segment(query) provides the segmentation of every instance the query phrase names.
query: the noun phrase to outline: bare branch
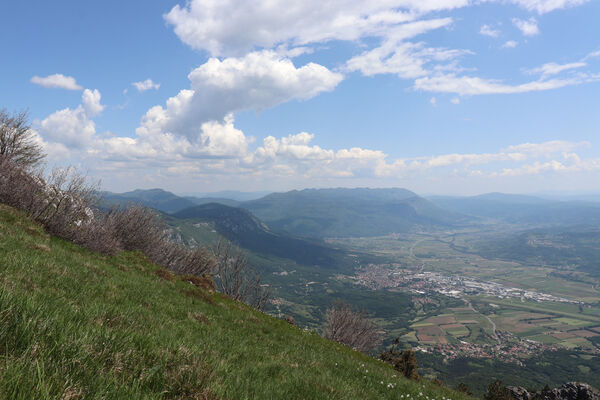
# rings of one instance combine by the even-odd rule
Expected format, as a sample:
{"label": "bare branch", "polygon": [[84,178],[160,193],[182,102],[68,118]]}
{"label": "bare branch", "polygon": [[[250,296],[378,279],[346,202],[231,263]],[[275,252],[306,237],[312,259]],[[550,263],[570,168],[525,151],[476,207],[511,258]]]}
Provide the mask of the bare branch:
{"label": "bare branch", "polygon": [[367,352],[379,346],[382,341],[382,336],[375,323],[365,317],[365,313],[354,310],[350,305],[341,302],[337,302],[326,311],[325,322],[324,336],[330,339],[362,352]]}
{"label": "bare branch", "polygon": [[8,157],[19,166],[26,169],[34,168],[39,165],[45,157],[42,147],[37,141],[34,133],[29,125],[27,112],[22,112],[11,115],[3,108],[0,112],[0,156]]}

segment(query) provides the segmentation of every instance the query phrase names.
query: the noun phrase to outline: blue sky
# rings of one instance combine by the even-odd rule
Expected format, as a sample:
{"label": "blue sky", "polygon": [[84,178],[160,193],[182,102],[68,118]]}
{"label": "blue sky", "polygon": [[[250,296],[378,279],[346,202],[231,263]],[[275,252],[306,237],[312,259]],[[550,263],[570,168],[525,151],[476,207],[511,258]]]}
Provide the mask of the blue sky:
{"label": "blue sky", "polygon": [[600,179],[600,2],[593,0],[389,0],[377,2],[345,0],[289,2],[285,1],[192,0],[188,1],[88,2],[68,1],[3,2],[0,6],[0,42],[4,51],[0,79],[0,106],[12,110],[28,109],[38,139],[45,147],[50,165],[76,165],[112,191],[159,187],[181,193],[239,190],[245,191],[298,189],[306,187],[405,187],[421,193],[473,194],[494,191],[529,193],[548,191],[598,192]]}

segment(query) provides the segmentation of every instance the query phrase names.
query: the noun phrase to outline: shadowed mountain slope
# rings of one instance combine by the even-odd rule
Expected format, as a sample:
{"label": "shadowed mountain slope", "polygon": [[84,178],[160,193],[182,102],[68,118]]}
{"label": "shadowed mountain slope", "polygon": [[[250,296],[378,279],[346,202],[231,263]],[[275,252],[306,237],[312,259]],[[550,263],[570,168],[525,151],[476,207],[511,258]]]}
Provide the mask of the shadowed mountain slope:
{"label": "shadowed mountain slope", "polygon": [[286,234],[272,232],[266,225],[247,210],[214,203],[210,203],[188,208],[171,215],[175,218],[211,223],[219,234],[241,247],[258,253],[272,255],[284,258],[292,259],[299,263],[306,265],[316,265],[326,268],[333,268],[337,266],[343,253],[322,244],[293,237]]}

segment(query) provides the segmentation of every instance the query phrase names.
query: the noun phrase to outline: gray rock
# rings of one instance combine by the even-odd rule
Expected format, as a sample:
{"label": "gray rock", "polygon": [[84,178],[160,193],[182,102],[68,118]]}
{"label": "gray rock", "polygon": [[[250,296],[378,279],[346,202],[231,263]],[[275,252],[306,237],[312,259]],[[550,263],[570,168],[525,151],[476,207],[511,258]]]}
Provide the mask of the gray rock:
{"label": "gray rock", "polygon": [[559,387],[545,391],[533,392],[521,387],[515,387],[509,386],[507,388],[515,400],[600,400],[600,392],[588,384],[576,382],[569,382]]}

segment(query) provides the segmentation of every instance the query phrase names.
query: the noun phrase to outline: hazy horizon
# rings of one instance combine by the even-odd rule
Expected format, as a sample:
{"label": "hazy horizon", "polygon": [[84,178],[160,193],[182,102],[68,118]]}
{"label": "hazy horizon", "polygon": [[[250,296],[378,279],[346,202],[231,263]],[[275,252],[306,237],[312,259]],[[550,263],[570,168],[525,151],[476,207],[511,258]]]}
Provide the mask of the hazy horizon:
{"label": "hazy horizon", "polygon": [[227,194],[234,195],[229,198],[234,199],[239,195],[249,197],[258,198],[271,193],[283,193],[291,191],[330,189],[405,189],[413,192],[422,197],[448,196],[449,197],[468,197],[495,194],[538,197],[551,200],[554,199],[559,200],[573,198],[577,199],[589,197],[594,199],[600,201],[600,192],[555,191],[536,192],[524,193],[494,191],[486,192],[475,192],[471,194],[465,194],[417,192],[409,188],[396,186],[384,187],[365,187],[367,186],[345,187],[339,186],[337,187],[300,187],[287,190],[256,191],[223,190],[204,192],[189,192],[173,190],[169,190],[163,187],[151,187],[143,188],[137,187],[122,191],[108,191],[113,193],[120,194],[130,192],[137,190],[163,190],[174,194],[181,197],[221,197],[228,198]]}

